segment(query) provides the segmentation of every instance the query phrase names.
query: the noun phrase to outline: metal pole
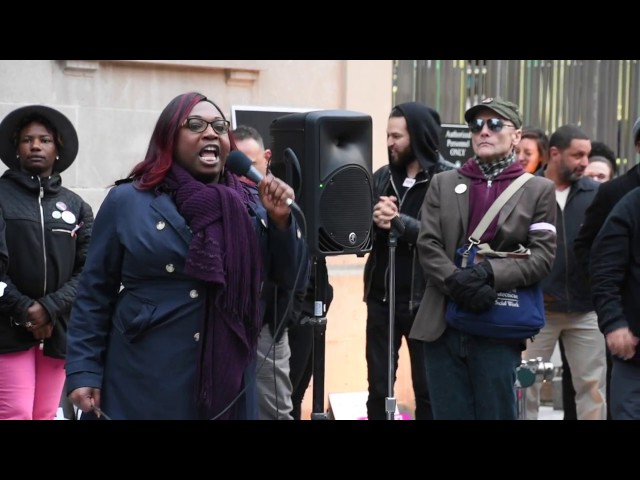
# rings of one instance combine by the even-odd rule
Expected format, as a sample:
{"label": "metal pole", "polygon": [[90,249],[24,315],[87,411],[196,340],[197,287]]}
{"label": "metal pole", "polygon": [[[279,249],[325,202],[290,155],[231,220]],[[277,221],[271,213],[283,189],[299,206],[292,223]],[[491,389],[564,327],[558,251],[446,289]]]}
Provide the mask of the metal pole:
{"label": "metal pole", "polygon": [[394,420],[396,407],[396,400],[394,396],[395,366],[394,331],[395,317],[395,249],[397,245],[397,235],[392,226],[389,232],[389,291],[389,296],[388,300],[389,308],[389,330],[388,353],[388,395],[385,401],[386,420]]}
{"label": "metal pole", "polygon": [[314,333],[313,346],[313,372],[312,377],[313,381],[312,420],[327,420],[328,416],[324,407],[325,353],[326,324],[327,320],[325,314],[324,298],[326,298],[325,285],[325,279],[320,277],[326,269],[320,272],[319,264],[325,265],[326,261],[324,257],[313,256],[313,262],[315,285],[314,309],[313,328]]}

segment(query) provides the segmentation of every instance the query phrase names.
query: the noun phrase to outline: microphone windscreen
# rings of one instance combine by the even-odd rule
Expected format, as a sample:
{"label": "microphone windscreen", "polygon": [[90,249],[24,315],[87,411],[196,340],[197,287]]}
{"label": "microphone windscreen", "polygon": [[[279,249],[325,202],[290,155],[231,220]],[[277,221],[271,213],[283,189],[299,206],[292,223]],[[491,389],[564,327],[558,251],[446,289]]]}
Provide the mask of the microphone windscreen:
{"label": "microphone windscreen", "polygon": [[229,170],[233,173],[239,176],[246,176],[250,169],[252,165],[251,159],[242,152],[238,150],[233,150],[228,154],[226,161],[226,165]]}

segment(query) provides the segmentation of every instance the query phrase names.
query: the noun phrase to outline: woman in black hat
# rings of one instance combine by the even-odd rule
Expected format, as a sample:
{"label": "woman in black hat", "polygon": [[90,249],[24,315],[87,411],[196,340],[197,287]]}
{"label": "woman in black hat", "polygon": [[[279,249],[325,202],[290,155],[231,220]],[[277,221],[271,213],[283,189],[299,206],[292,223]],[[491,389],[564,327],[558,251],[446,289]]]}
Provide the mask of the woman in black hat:
{"label": "woman in black hat", "polygon": [[9,168],[0,179],[0,217],[6,224],[6,231],[0,231],[0,244],[7,243],[9,266],[2,279],[7,285],[0,301],[0,419],[52,419],[56,416],[65,380],[66,335],[68,318],[75,295],[79,276],[84,264],[93,222],[92,209],[79,195],[62,186],[61,173],[74,162],[78,149],[77,133],[68,118],[56,110],[40,105],[32,105],[17,109],[7,115],[0,124],[0,158]]}

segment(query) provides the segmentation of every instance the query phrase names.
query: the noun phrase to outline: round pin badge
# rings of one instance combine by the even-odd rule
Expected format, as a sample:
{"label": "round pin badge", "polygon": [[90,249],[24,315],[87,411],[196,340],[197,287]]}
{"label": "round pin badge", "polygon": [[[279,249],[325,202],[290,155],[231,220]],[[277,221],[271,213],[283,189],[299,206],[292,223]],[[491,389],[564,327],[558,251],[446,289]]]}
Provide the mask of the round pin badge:
{"label": "round pin badge", "polygon": [[460,194],[464,193],[467,189],[467,186],[464,184],[459,184],[454,188],[455,193]]}
{"label": "round pin badge", "polygon": [[60,211],[56,210],[51,213],[53,214],[51,214],[54,219],[60,219],[62,215]]}
{"label": "round pin badge", "polygon": [[65,203],[61,201],[60,201],[56,203],[56,209],[57,207],[60,211],[64,211],[67,210],[67,207]]}
{"label": "round pin badge", "polygon": [[64,222],[68,224],[75,224],[76,220],[76,219],[75,215],[71,212],[67,210],[61,213],[61,217]]}

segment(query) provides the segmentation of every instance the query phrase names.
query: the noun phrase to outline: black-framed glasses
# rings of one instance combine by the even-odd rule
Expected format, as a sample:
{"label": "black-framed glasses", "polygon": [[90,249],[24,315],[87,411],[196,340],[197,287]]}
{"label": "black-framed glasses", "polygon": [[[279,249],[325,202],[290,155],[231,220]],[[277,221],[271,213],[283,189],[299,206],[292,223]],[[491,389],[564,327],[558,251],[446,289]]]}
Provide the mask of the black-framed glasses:
{"label": "black-framed glasses", "polygon": [[516,128],[515,125],[511,124],[504,123],[503,119],[497,118],[491,118],[486,120],[478,118],[472,121],[468,122],[468,127],[472,133],[479,133],[482,129],[485,124],[486,123],[489,130],[496,133],[500,132],[504,127],[511,127]]}
{"label": "black-framed glasses", "polygon": [[211,125],[212,129],[218,134],[222,135],[228,133],[230,127],[230,123],[228,120],[220,119],[216,119],[210,122],[198,117],[187,117],[182,126],[187,128],[191,131],[195,133],[201,133],[206,130],[208,125]]}

